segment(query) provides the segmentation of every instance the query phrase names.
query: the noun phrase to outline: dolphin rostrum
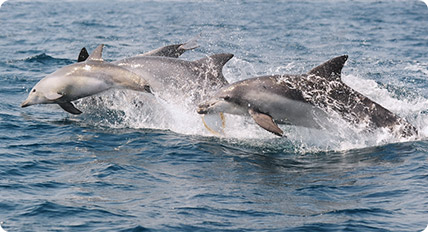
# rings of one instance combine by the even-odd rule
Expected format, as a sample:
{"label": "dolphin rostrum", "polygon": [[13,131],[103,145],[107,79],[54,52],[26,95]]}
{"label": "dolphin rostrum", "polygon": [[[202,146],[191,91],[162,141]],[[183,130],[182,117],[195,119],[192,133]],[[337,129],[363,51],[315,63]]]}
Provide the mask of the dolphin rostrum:
{"label": "dolphin rostrum", "polygon": [[147,82],[140,76],[126,69],[105,61],[102,58],[103,43],[94,50],[94,52],[86,59],[82,48],[81,56],[79,55],[78,61],[84,61],[78,63],[72,64],[64,67],[48,75],[37,83],[31,90],[27,99],[22,103],[21,107],[25,107],[36,104],[58,104],[66,111],[72,114],[78,114],[83,113],[70,102],[72,101],[99,93],[114,88],[123,88],[150,93],[150,87]]}
{"label": "dolphin rostrum", "polygon": [[301,126],[323,128],[319,120],[327,117],[332,113],[336,113],[351,124],[358,125],[366,124],[369,131],[375,128],[387,128],[399,137],[408,137],[417,135],[417,129],[405,120],[346,85],[341,79],[341,71],[348,57],[344,55],[332,59],[311,70],[308,74],[298,75],[274,75],[251,78],[231,84],[222,88],[209,100],[199,106],[197,111],[201,114],[220,112],[242,115],[250,115],[259,126],[279,136],[284,134],[277,124],[288,123]]}

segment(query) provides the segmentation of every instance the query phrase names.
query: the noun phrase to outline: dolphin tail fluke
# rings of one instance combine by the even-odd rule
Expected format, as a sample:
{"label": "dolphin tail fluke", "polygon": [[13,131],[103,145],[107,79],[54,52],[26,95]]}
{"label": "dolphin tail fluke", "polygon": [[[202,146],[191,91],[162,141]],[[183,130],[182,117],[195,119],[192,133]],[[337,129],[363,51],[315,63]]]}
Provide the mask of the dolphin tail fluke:
{"label": "dolphin tail fluke", "polygon": [[63,103],[58,103],[62,109],[63,109],[68,112],[72,114],[81,114],[82,112],[75,107],[71,102],[67,102]]}
{"label": "dolphin tail fluke", "polygon": [[283,132],[273,120],[272,117],[266,114],[260,113],[250,109],[249,112],[252,117],[257,124],[266,130],[278,136],[283,136]]}
{"label": "dolphin tail fluke", "polygon": [[89,55],[85,47],[83,47],[80,52],[78,57],[77,62],[82,62],[86,60],[89,56]]}
{"label": "dolphin tail fluke", "polygon": [[177,58],[185,52],[186,50],[180,48],[180,46],[183,44],[173,44],[175,45],[170,45],[159,48],[139,55],[137,56],[159,56],[164,57]]}
{"label": "dolphin tail fluke", "polygon": [[219,81],[224,85],[228,85],[228,82],[224,77],[222,74],[222,70],[224,65],[235,55],[227,53],[223,53],[221,54],[217,54],[207,57],[203,58],[194,62],[200,66],[201,66],[207,76],[209,78],[216,83]]}
{"label": "dolphin tail fluke", "polygon": [[194,49],[198,47],[199,47],[198,40],[200,39],[200,35],[198,35],[188,41],[180,45],[179,48],[185,50],[185,51]]}
{"label": "dolphin tail fluke", "polygon": [[198,37],[196,37],[192,39],[185,43],[179,44],[175,44],[162,47],[145,53],[138,56],[160,56],[164,57],[177,58],[182,55],[186,51],[194,49],[198,47],[197,41]]}
{"label": "dolphin tail fluke", "polygon": [[341,72],[346,61],[348,57],[347,55],[343,55],[343,56],[336,57],[314,68],[310,71],[307,73],[322,77],[332,80],[342,80],[340,79],[341,75]]}

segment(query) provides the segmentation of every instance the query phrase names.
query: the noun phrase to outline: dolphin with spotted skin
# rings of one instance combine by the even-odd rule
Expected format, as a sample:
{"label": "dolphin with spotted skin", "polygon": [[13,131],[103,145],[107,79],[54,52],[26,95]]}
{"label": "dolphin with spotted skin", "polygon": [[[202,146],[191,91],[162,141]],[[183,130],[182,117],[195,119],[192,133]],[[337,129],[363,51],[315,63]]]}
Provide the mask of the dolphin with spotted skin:
{"label": "dolphin with spotted skin", "polygon": [[102,59],[102,54],[103,46],[101,43],[87,59],[79,55],[80,62],[66,66],[48,75],[37,83],[30,92],[28,97],[21,105],[21,107],[26,107],[37,104],[57,104],[66,111],[72,114],[79,114],[83,113],[73,105],[72,101],[82,98],[94,95],[101,92],[114,88],[122,88],[151,93],[149,84],[140,76],[126,69],[112,63],[106,62]]}
{"label": "dolphin with spotted skin", "polygon": [[375,128],[387,128],[399,137],[408,137],[417,135],[417,129],[405,120],[346,85],[341,79],[341,72],[348,56],[344,55],[332,59],[311,70],[307,74],[297,75],[274,75],[251,78],[231,84],[222,88],[209,100],[199,105],[197,112],[201,114],[220,112],[241,115],[250,115],[259,126],[279,136],[283,136],[283,132],[276,124],[290,124],[314,128],[323,128],[321,121],[334,112],[339,115],[345,120],[355,125],[360,124],[368,124],[367,129],[371,130]]}

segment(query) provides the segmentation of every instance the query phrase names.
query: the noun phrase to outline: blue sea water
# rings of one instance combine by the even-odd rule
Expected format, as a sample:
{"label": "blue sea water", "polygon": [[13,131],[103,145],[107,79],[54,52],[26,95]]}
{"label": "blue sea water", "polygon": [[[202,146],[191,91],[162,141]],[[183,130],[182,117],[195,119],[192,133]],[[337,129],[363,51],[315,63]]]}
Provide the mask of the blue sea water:
{"label": "blue sea water", "polygon": [[[309,1],[110,1],[103,0],[77,1],[11,1],[4,2],[0,9],[0,220],[5,230],[10,231],[422,231],[428,223],[428,8],[422,1],[347,1],[343,0]],[[236,56],[224,67],[225,77],[231,82],[265,74],[280,73],[303,73],[335,56],[349,54],[349,59],[343,70],[344,82],[414,124],[421,133],[418,137],[405,140],[398,139],[382,130],[369,133],[344,125],[339,126],[334,134],[283,125],[287,138],[277,138],[256,126],[249,118],[226,115],[225,137],[214,136],[205,130],[198,115],[171,104],[165,111],[136,110],[128,97],[139,98],[137,92],[111,91],[99,95],[105,102],[93,108],[90,101],[81,100],[76,105],[86,112],[78,116],[69,115],[55,105],[42,105],[19,108],[29,91],[41,78],[63,66],[74,63],[81,48],[85,46],[91,51],[100,43],[107,44],[103,56],[109,61],[125,58],[169,44],[183,42],[199,35],[200,47],[183,55],[182,59],[193,60],[217,53],[230,52]]]}

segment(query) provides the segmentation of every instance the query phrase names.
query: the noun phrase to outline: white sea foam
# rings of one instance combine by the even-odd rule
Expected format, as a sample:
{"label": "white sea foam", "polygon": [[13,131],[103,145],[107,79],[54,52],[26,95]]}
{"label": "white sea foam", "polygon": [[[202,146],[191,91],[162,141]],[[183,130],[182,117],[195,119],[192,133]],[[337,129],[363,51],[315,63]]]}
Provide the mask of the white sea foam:
{"label": "white sea foam", "polygon": [[3,222],[0,222],[0,232],[8,232],[2,228],[2,226]]}
{"label": "white sea foam", "polygon": [[6,3],[6,0],[0,0],[0,8],[5,1]]}

